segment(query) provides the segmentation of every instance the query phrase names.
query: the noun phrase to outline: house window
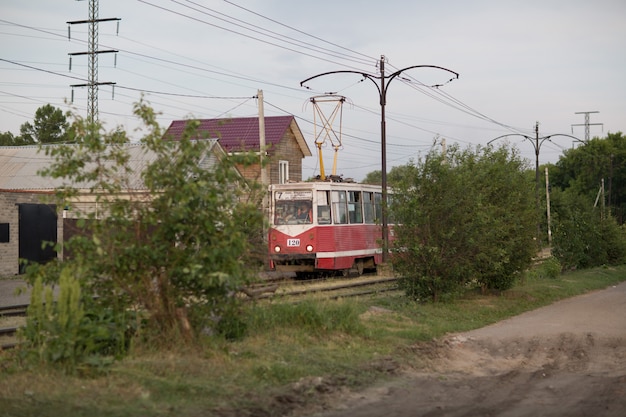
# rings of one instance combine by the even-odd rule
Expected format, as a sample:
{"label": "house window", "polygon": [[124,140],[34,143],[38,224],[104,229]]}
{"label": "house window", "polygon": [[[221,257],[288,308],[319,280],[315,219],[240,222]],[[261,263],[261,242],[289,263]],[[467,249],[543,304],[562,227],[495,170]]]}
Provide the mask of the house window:
{"label": "house window", "polygon": [[0,226],[0,242],[2,243],[6,243],[10,242],[10,233],[9,235],[10,230],[9,223],[1,223]]}
{"label": "house window", "polygon": [[289,162],[284,160],[280,160],[279,163],[279,184],[284,184],[288,182],[289,180]]}

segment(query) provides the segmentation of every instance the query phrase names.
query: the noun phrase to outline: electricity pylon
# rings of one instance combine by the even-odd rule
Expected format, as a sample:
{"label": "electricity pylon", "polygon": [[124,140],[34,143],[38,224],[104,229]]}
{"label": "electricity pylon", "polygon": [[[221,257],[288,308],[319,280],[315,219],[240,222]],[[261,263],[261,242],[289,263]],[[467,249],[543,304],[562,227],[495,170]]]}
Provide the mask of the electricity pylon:
{"label": "electricity pylon", "polygon": [[85,20],[72,21],[68,21],[68,38],[70,38],[70,26],[76,24],[89,24],[89,31],[88,52],[81,52],[69,53],[70,57],[70,72],[72,65],[72,57],[79,55],[88,55],[89,59],[88,72],[88,82],[83,84],[77,84],[71,85],[72,89],[72,102],[73,100],[73,87],[88,87],[88,110],[87,119],[92,124],[98,122],[98,89],[99,85],[114,85],[114,82],[98,82],[98,55],[102,53],[117,53],[117,50],[98,50],[98,26],[99,22],[110,21],[118,21],[118,32],[120,18],[112,18],[98,19],[99,0],[89,0],[89,19]]}

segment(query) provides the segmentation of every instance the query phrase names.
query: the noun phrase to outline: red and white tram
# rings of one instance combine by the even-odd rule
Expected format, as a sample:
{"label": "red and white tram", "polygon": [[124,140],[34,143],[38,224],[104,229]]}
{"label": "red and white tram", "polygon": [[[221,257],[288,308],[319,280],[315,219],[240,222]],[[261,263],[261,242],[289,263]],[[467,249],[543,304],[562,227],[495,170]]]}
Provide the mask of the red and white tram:
{"label": "red and white tram", "polygon": [[382,193],[381,186],[348,182],[300,182],[270,185],[270,209],[269,252],[271,269],[284,272],[294,272],[299,278],[312,273],[330,272],[355,273],[362,274],[364,269],[373,268],[382,261],[382,229],[381,225],[382,209]]}

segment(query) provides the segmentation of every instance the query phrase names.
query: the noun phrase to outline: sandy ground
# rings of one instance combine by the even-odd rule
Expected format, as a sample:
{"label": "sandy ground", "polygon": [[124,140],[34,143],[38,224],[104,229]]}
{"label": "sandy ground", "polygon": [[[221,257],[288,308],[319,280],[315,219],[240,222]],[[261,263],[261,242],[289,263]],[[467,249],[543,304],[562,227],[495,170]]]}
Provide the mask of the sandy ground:
{"label": "sandy ground", "polygon": [[404,373],[392,381],[358,393],[347,393],[331,405],[326,405],[332,409],[313,415],[317,417],[468,416],[566,416],[570,417],[593,416],[626,416],[626,282],[607,289],[565,300],[474,331],[449,336],[428,346],[416,346],[415,353],[429,358],[427,369],[418,372]]}

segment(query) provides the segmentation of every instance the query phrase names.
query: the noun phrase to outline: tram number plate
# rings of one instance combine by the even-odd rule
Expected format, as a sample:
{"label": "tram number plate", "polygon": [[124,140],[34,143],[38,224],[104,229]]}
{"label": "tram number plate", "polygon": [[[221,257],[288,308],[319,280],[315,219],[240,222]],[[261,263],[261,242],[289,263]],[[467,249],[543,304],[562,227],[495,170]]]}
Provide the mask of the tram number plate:
{"label": "tram number plate", "polygon": [[287,239],[287,246],[290,247],[299,247],[300,245],[300,239]]}

